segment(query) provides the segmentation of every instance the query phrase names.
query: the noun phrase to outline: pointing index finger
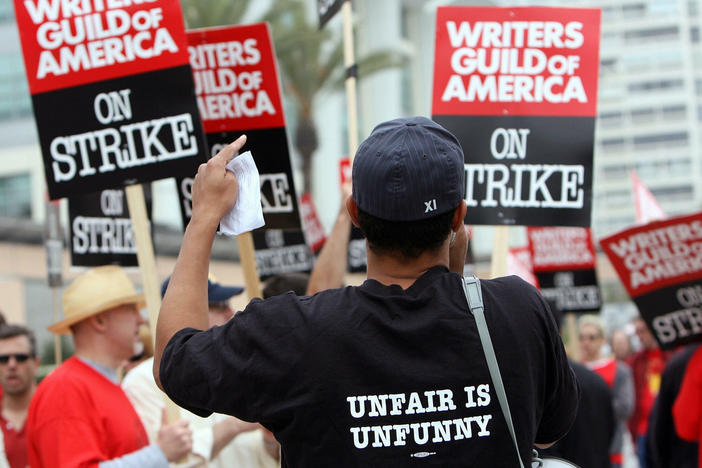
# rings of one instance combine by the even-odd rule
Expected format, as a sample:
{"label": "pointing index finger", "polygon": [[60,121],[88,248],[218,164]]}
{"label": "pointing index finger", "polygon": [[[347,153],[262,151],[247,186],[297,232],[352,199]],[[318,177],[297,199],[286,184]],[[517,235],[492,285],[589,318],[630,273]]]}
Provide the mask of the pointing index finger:
{"label": "pointing index finger", "polygon": [[225,166],[238,152],[245,144],[247,139],[246,135],[242,135],[231,143],[227,145],[218,152],[212,159]]}

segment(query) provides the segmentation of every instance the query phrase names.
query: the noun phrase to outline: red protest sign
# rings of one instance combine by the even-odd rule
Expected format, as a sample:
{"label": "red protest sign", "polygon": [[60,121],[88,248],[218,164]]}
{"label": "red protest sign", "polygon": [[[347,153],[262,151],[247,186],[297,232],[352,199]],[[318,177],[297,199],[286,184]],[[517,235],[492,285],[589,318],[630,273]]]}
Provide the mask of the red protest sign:
{"label": "red protest sign", "polygon": [[599,9],[466,7],[444,7],[437,9],[437,23],[433,99],[433,114],[446,115],[465,115],[468,102],[471,115],[519,115],[596,116],[600,13]]}
{"label": "red protest sign", "polygon": [[[188,51],[194,79],[197,104],[204,125],[210,157],[245,132],[248,141],[241,151],[251,150],[260,175],[262,206],[266,229],[302,230],[300,215],[294,183],[277,66],[269,28],[266,23],[248,25],[208,28],[188,31]],[[192,181],[185,179],[178,182],[184,226],[190,219],[191,189]]]}
{"label": "red protest sign", "polygon": [[524,247],[512,248],[508,250],[507,263],[507,275],[516,275],[520,277],[537,288],[540,286],[537,278],[534,274],[531,253],[528,247]]}
{"label": "red protest sign", "polygon": [[528,241],[533,263],[533,269],[541,287],[542,295],[559,311],[565,313],[579,313],[599,311],[602,301],[595,270],[595,248],[591,230],[587,228],[537,227],[527,227]]}
{"label": "red protest sign", "polygon": [[205,160],[204,137],[193,93],[193,79],[188,62],[187,45],[180,5],[177,0],[106,0],[102,1],[14,0],[15,10],[42,153],[48,191],[52,199],[85,195],[107,189],[170,177],[194,174],[199,164]]}
{"label": "red protest sign", "polygon": [[318,217],[314,202],[309,192],[305,192],[300,199],[300,205],[301,217],[304,235],[307,244],[314,253],[318,252],[323,246],[326,241],[326,235],[323,227]]}
{"label": "red protest sign", "polygon": [[595,267],[595,248],[591,230],[587,228],[535,227],[528,227],[527,232],[529,247],[532,255],[533,267],[535,272],[571,270],[593,268]]}
{"label": "red protest sign", "polygon": [[600,10],[559,8],[439,7],[437,11],[432,108],[432,118],[457,136],[465,152],[467,223],[489,225],[565,226],[589,227],[591,219],[592,163],[599,60]]}
{"label": "red protest sign", "polygon": [[268,26],[264,23],[252,25],[203,29],[188,32],[190,63],[193,70],[198,105],[206,133],[280,127],[285,127],[278,73]]}
{"label": "red protest sign", "polygon": [[627,229],[618,233],[600,240],[600,244],[613,265],[629,294],[633,298],[664,287],[692,280],[702,279],[702,212],[691,215],[673,218]]}
{"label": "red protest sign", "polygon": [[627,291],[638,307],[644,319],[662,348],[669,349],[679,345],[702,340],[702,213],[678,217],[631,228],[600,240],[601,245],[610,260]]}
{"label": "red protest sign", "polygon": [[352,167],[351,162],[349,157],[345,157],[339,160],[340,180],[341,185],[342,185],[351,179],[352,173]]}
{"label": "red protest sign", "polygon": [[30,93],[34,94],[94,82],[188,64],[184,26],[180,5],[177,0],[147,1],[133,2],[129,0],[84,1],[40,0],[14,0],[16,18],[20,33]]}

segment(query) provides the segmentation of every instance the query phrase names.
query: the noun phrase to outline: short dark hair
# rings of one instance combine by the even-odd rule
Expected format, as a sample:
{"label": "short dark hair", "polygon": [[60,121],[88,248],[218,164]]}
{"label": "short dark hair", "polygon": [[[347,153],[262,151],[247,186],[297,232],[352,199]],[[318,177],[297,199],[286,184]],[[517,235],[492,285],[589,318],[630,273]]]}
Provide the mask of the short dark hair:
{"label": "short dark hair", "polygon": [[390,221],[381,219],[358,209],[358,220],[360,228],[363,232],[368,242],[369,247],[374,253],[383,254],[397,252],[408,258],[416,258],[424,252],[438,249],[450,233],[455,209],[426,219],[415,221]]}
{"label": "short dark hair", "polygon": [[32,331],[25,327],[21,325],[13,324],[4,324],[0,326],[0,340],[12,338],[18,336],[25,336],[28,338],[30,345],[30,352],[32,356],[37,356],[36,341],[35,335]]}

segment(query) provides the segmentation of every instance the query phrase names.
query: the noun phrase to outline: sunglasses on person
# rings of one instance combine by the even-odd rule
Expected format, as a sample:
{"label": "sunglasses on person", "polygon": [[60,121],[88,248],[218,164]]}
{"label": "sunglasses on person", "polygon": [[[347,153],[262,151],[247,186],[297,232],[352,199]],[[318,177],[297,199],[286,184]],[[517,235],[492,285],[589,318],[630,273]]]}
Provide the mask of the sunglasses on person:
{"label": "sunglasses on person", "polygon": [[6,354],[0,355],[0,364],[6,364],[9,362],[10,358],[14,358],[16,362],[21,363],[25,362],[29,359],[33,357],[33,355],[25,353],[16,353],[14,354]]}

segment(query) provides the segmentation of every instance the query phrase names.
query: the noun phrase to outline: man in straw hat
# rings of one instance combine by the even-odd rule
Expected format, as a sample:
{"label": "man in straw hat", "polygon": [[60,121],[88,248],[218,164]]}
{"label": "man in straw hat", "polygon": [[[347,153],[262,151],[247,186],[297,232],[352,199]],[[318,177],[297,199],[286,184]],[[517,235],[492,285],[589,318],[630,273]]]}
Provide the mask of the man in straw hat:
{"label": "man in straw hat", "polygon": [[31,403],[27,422],[29,462],[33,468],[100,466],[106,468],[113,466],[143,468],[168,467],[168,462],[178,460],[190,451],[192,436],[185,420],[161,428],[157,444],[149,445],[144,428],[118,382],[118,367],[134,353],[139,339],[139,326],[145,322],[138,310],[144,306],[144,294],[137,294],[132,283],[122,269],[116,266],[103,266],[88,271],[77,278],[63,293],[64,319],[48,328],[55,334],[73,334],[76,355],[67,360],[41,382]]}
{"label": "man in straw hat", "polygon": [[547,446],[566,434],[576,414],[578,388],[553,319],[539,291],[515,276],[481,281],[486,320],[500,368],[516,434],[516,450],[499,405],[473,317],[468,308],[461,279],[467,248],[464,155],[456,138],[444,128],[421,116],[381,123],[359,147],[353,164],[352,195],[346,201],[351,220],[362,229],[367,239],[368,279],[362,286],[327,290],[305,298],[290,293],[252,302],[223,326],[207,330],[206,281],[210,251],[219,220],[237,203],[238,185],[235,175],[225,169],[228,160],[245,144],[242,137],[199,168],[193,187],[193,212],[157,323],[154,374],[168,395],[177,403],[202,416],[217,411],[260,423],[272,430],[282,447],[283,466],[406,466],[421,463],[436,466],[518,466],[518,458],[529,467],[533,445]]}

